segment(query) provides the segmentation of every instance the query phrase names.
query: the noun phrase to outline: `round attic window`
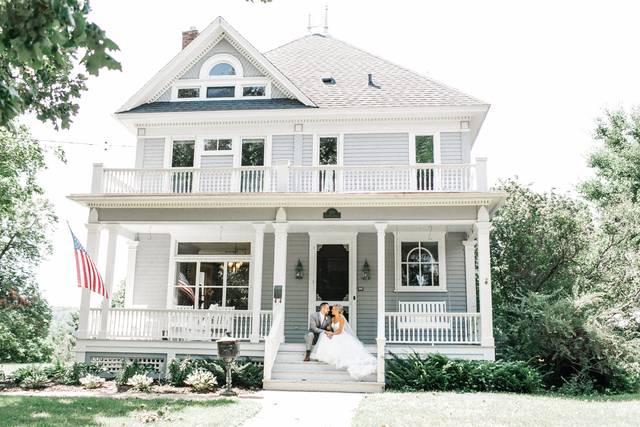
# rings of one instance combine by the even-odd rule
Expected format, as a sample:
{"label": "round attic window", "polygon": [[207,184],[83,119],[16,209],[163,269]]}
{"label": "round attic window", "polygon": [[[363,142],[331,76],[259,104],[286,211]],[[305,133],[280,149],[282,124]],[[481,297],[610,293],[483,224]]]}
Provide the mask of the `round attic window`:
{"label": "round attic window", "polygon": [[208,74],[211,76],[232,76],[236,75],[236,70],[231,64],[224,62],[221,63],[219,63],[212,67]]}

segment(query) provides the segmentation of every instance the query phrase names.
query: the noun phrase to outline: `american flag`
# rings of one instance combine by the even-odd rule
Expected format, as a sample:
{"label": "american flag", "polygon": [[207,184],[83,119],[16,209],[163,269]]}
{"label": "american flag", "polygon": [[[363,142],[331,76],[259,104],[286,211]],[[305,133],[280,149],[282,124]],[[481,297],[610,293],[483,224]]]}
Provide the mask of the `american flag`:
{"label": "american flag", "polygon": [[83,247],[72,231],[70,227],[69,227],[74,243],[74,252],[76,264],[77,277],[78,287],[82,287],[88,289],[101,295],[107,300],[109,297],[104,285],[102,278],[88,252]]}
{"label": "american flag", "polygon": [[177,282],[177,286],[180,291],[181,291],[186,295],[193,301],[195,300],[195,296],[194,291],[191,286],[187,278],[184,273],[180,272],[179,273]]}

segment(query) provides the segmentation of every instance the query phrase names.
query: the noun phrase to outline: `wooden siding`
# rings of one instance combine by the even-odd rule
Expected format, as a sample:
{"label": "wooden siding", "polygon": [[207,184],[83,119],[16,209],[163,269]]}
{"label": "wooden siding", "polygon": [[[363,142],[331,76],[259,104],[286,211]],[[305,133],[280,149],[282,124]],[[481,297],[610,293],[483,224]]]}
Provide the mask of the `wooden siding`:
{"label": "wooden siding", "polygon": [[215,167],[233,167],[233,155],[231,154],[229,155],[202,155],[201,160],[200,167],[204,168]]}
{"label": "wooden siding", "polygon": [[[308,272],[309,260],[309,235],[306,233],[289,233],[287,245],[286,276],[285,319],[285,338],[286,342],[300,343],[304,342],[304,335],[308,326],[308,304],[309,282]],[[295,278],[295,269],[298,259],[300,259],[304,268],[304,278],[300,280]],[[270,268],[273,269],[273,263]]]}
{"label": "wooden siding", "polygon": [[141,168],[163,168],[164,164],[164,160],[165,138],[151,138],[149,139],[141,139],[139,144],[142,144],[142,155]]}
{"label": "wooden siding", "polygon": [[446,164],[458,164],[463,163],[464,159],[463,150],[462,137],[460,132],[444,132],[440,134],[440,143],[441,163]]}
{"label": "wooden siding", "polygon": [[[274,166],[276,162],[282,160],[289,160],[291,165],[301,165],[308,166],[312,165],[313,137],[312,135],[295,135],[273,135],[272,140],[272,163]],[[299,156],[296,156],[296,150],[300,150]],[[296,146],[297,143],[301,144],[300,146]]]}
{"label": "wooden siding", "polygon": [[136,258],[135,275],[135,282],[133,292],[133,305],[145,306],[148,308],[157,309],[166,308],[167,284],[169,267],[170,247],[170,234],[140,234]]}
{"label": "wooden siding", "polygon": [[378,133],[374,134],[344,134],[343,164],[347,166],[352,165],[404,165],[409,164],[409,137],[407,133]]}

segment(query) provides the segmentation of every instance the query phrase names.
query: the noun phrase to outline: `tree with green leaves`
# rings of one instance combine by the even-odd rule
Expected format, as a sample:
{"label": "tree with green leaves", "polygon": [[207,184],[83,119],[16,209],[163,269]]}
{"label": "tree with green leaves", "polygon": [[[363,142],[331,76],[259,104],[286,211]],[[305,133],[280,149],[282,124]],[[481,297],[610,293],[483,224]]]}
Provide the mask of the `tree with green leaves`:
{"label": "tree with green leaves", "polygon": [[[37,174],[46,167],[46,150],[34,140],[23,125],[12,128],[0,128],[0,349],[0,360],[17,362],[46,360],[50,351],[45,341],[51,316],[49,307],[40,294],[38,286],[34,280],[35,270],[41,259],[51,251],[49,235],[57,219],[50,204],[43,196],[44,191],[37,181]],[[53,154],[64,161],[64,154],[57,149]]]}
{"label": "tree with green leaves", "polygon": [[13,119],[26,112],[33,112],[43,122],[49,121],[56,127],[68,128],[72,118],[78,111],[78,101],[82,92],[86,90],[87,75],[97,75],[101,69],[121,69],[120,65],[110,54],[119,48],[99,26],[87,19],[90,9],[88,0],[0,0],[0,126],[8,126]]}
{"label": "tree with green leaves", "polygon": [[536,193],[514,181],[505,181],[500,188],[508,193],[508,198],[492,221],[491,249],[494,322],[498,355],[509,360],[524,360],[541,370],[546,386],[581,392],[592,390],[634,391],[638,386],[638,368],[634,361],[640,357],[638,346],[621,332],[610,313],[611,308],[620,303],[622,295],[610,297],[610,304],[604,302],[609,290],[615,295],[615,283],[603,280],[614,267],[615,243],[604,240],[600,226],[596,224],[586,203],[553,192]]}

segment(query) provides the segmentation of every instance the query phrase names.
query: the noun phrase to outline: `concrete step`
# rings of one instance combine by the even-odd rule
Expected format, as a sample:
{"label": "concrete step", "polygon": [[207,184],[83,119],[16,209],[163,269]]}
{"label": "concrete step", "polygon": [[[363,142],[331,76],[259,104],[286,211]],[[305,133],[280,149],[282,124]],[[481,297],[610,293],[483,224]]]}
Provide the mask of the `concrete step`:
{"label": "concrete step", "polygon": [[268,390],[299,391],[322,391],[345,392],[376,393],[384,391],[384,384],[375,382],[339,381],[297,381],[272,379],[263,381],[263,389]]}
{"label": "concrete step", "polygon": [[337,370],[334,366],[330,365],[320,362],[313,362],[315,361],[308,362],[298,361],[288,362],[276,361],[273,369],[278,370],[308,371],[333,371]]}
{"label": "concrete step", "polygon": [[280,380],[303,381],[342,381],[346,382],[353,381],[346,371],[303,371],[281,370],[274,370],[272,373],[272,378]]}

